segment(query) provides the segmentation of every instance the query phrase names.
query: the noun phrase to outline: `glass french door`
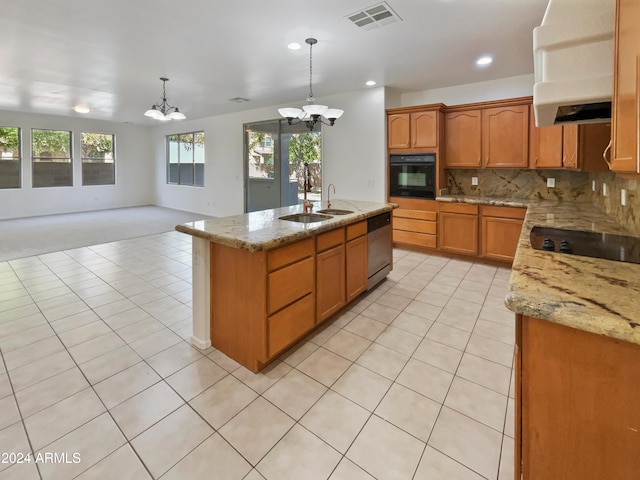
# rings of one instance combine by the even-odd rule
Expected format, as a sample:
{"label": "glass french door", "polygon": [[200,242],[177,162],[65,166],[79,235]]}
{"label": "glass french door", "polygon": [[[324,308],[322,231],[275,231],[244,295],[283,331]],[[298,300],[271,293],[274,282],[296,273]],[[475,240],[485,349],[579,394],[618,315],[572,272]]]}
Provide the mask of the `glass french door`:
{"label": "glass french door", "polygon": [[312,201],[321,200],[322,188],[321,128],[317,124],[312,132],[303,124],[289,126],[286,120],[274,120],[245,124],[245,172],[246,186],[245,211],[249,212],[298,204],[302,203],[304,179],[303,175],[305,162],[309,165],[312,188],[306,197]]}

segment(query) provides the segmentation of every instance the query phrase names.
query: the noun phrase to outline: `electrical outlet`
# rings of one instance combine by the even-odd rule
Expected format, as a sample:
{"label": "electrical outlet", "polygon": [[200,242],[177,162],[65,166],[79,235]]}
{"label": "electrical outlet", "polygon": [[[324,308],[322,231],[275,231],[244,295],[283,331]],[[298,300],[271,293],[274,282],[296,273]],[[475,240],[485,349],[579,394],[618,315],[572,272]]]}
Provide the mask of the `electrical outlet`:
{"label": "electrical outlet", "polygon": [[555,186],[555,178],[547,178],[547,187],[550,188],[554,188]]}
{"label": "electrical outlet", "polygon": [[607,187],[606,183],[603,183],[602,190],[603,196],[606,197],[607,195]]}
{"label": "electrical outlet", "polygon": [[627,193],[625,189],[621,189],[621,204],[622,206],[626,206],[627,202]]}
{"label": "electrical outlet", "polygon": [[472,176],[471,181],[472,186],[477,186],[478,184],[478,177],[474,176]]}
{"label": "electrical outlet", "polygon": [[595,193],[596,189],[596,182],[594,179],[592,182],[592,191],[594,191]]}

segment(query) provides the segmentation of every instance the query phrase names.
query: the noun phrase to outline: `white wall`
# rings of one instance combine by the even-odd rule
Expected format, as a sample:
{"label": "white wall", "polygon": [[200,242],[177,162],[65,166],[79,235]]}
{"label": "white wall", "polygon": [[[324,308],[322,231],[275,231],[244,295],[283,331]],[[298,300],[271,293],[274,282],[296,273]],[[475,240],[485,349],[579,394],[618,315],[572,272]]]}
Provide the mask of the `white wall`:
{"label": "white wall", "polygon": [[[264,108],[176,123],[163,124],[153,129],[152,140],[154,148],[156,205],[215,216],[235,215],[244,212],[244,179],[243,124],[278,118],[277,106]],[[317,102],[345,110],[345,114],[336,123],[335,127],[323,127],[323,184],[335,183],[336,189],[336,198],[382,201],[386,198],[385,140],[386,124],[383,87],[316,99]],[[166,184],[164,139],[166,135],[201,130],[205,131],[205,187],[201,188]]]}
{"label": "white wall", "polygon": [[[22,189],[0,189],[0,219],[4,219],[142,205],[154,203],[152,167],[150,128],[81,118],[29,114],[1,111],[0,116],[0,126],[21,127],[23,149],[22,154]],[[48,187],[32,188],[31,173],[31,128],[46,129],[71,130],[73,134],[73,187]],[[102,186],[82,186],[80,132],[111,133],[116,134],[116,185]]]}
{"label": "white wall", "polygon": [[443,103],[449,106],[462,104],[506,99],[533,95],[534,75],[530,74],[489,81],[421,91],[402,94],[400,96],[400,104],[394,107],[401,107],[437,103]]}
{"label": "white wall", "polygon": [[[278,106],[274,106],[201,119],[159,124],[152,128],[77,118],[0,112],[0,125],[23,128],[23,189],[0,190],[0,219],[150,204],[215,216],[224,216],[242,213],[244,208],[243,124],[278,118]],[[318,103],[344,109],[346,114],[332,127],[323,127],[323,196],[329,183],[336,185],[336,198],[372,201],[386,201],[386,108],[437,103],[452,105],[532,95],[533,74],[486,82],[401,94],[381,87],[346,93],[318,99]],[[72,129],[75,137],[74,149],[79,152],[79,132],[116,133],[116,185],[81,187],[81,162],[74,161],[74,187],[31,188],[30,128]],[[171,134],[205,130],[206,144],[205,188],[166,185],[165,135]]]}

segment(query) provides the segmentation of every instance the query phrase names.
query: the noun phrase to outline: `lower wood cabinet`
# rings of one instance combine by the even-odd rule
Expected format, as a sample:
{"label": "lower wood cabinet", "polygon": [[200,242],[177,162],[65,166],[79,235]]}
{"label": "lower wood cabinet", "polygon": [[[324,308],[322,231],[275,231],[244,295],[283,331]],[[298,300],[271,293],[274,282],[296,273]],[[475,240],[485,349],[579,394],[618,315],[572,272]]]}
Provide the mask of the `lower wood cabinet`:
{"label": "lower wood cabinet", "polygon": [[516,315],[515,411],[515,479],[528,480],[637,479],[640,471],[640,409],[637,402],[640,397],[640,346],[535,318]]}
{"label": "lower wood cabinet", "polygon": [[455,203],[443,203],[440,205],[439,218],[439,247],[441,250],[468,255],[478,255],[478,205]]}
{"label": "lower wood cabinet", "polygon": [[480,210],[481,218],[481,257],[503,261],[512,262],[514,258],[521,232],[525,212],[525,208],[486,206],[481,206]]}
{"label": "lower wood cabinet", "polygon": [[340,309],[346,303],[345,246],[344,239],[345,232],[344,227],[324,234],[318,235],[316,244],[318,252],[316,256],[316,321],[321,322]]}
{"label": "lower wood cabinet", "polygon": [[210,243],[211,273],[211,319],[210,328],[212,345],[252,371],[257,372],[323,321],[367,289],[367,220],[330,230],[273,250],[252,252],[216,243]]}
{"label": "lower wood cabinet", "polygon": [[438,202],[434,200],[410,199],[395,197],[391,197],[389,201],[398,204],[399,208],[393,210],[393,242],[397,244],[402,244],[420,247],[437,248],[437,228]]}
{"label": "lower wood cabinet", "polygon": [[346,227],[346,236],[347,240],[345,249],[346,257],[346,301],[349,302],[367,289],[368,269],[368,265],[367,222],[363,221]]}

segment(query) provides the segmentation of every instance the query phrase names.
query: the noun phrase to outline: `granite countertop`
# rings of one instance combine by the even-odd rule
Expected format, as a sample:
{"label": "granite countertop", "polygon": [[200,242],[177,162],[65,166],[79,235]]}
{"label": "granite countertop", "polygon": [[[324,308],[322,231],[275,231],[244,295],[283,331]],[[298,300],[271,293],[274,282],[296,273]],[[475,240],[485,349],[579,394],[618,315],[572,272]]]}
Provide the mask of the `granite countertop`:
{"label": "granite countertop", "polygon": [[[238,215],[190,222],[176,226],[175,230],[221,244],[253,252],[285,245],[295,241],[313,236],[319,233],[341,227],[393,209],[394,204],[372,202],[341,200],[332,200],[331,209],[350,210],[354,213],[343,215],[335,215],[330,219],[319,222],[309,223],[304,223],[282,220],[278,217],[303,212],[303,205],[297,205],[254,212]],[[321,206],[319,202],[312,202],[314,206],[313,212],[326,208],[326,203]]]}
{"label": "granite countertop", "polygon": [[640,345],[640,265],[609,260],[541,251],[532,248],[529,237],[531,229],[535,226],[560,228],[635,236],[589,203],[542,200],[500,199],[481,197],[446,195],[437,199],[443,201],[505,206],[528,207],[511,272],[508,292],[505,299],[506,306],[514,312]]}
{"label": "granite countertop", "polygon": [[465,203],[483,205],[513,207],[526,208],[529,204],[529,200],[525,199],[505,198],[500,198],[464,195],[444,195],[436,197],[437,201],[452,203]]}
{"label": "granite countertop", "polygon": [[531,247],[529,236],[532,226],[542,226],[627,235],[633,235],[589,203],[540,201],[530,203],[525,219],[511,273],[508,293],[505,299],[506,306],[515,312],[590,332],[633,343],[640,344],[640,265],[637,264],[536,250]]}

